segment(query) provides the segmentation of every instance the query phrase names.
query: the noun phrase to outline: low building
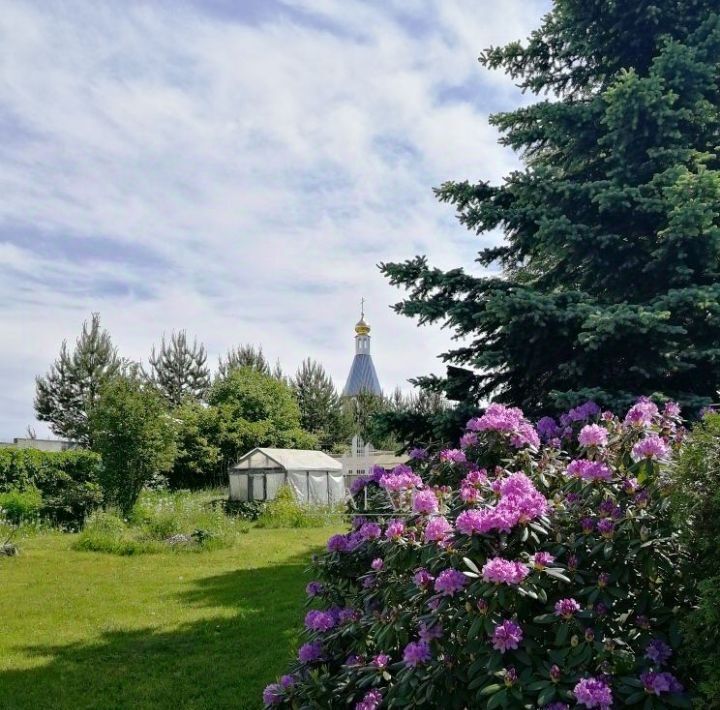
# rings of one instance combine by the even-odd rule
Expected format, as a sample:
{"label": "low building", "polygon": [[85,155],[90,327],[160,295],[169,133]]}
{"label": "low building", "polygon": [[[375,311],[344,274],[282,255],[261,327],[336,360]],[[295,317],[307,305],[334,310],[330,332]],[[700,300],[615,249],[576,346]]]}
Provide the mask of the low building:
{"label": "low building", "polygon": [[344,502],[346,495],[342,464],[321,451],[269,448],[255,448],[241,457],[238,462],[229,468],[229,500],[240,501],[266,501],[274,499],[281,486],[288,485],[293,491],[298,502],[319,505],[332,505]]}
{"label": "low building", "polygon": [[27,449],[32,449],[49,452],[58,452],[80,448],[78,443],[70,441],[58,439],[41,439],[26,437],[15,437],[12,442],[0,442],[0,447],[8,448]]}

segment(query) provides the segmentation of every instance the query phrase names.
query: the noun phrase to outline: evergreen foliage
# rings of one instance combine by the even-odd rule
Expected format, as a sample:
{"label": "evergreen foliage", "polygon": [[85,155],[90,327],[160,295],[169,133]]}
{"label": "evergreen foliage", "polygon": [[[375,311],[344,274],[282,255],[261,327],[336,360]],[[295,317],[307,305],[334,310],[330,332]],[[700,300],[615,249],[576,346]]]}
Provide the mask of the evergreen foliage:
{"label": "evergreen foliage", "polygon": [[34,404],[38,420],[49,422],[52,433],[90,447],[92,440],[88,424],[88,410],[94,403],[103,384],[121,370],[122,365],[107,330],[101,328],[99,313],[93,313],[90,322],[84,322],[73,352],[68,351],[67,341],[63,341],[59,355],[45,376],[36,377],[36,394]]}
{"label": "evergreen foliage", "polygon": [[163,335],[159,353],[154,346],[149,361],[151,369],[150,378],[154,385],[158,388],[173,407],[179,406],[185,399],[204,400],[210,387],[210,371],[206,364],[207,358],[206,348],[195,340],[190,345],[185,330],[172,334],[168,342]]}
{"label": "evergreen foliage", "polygon": [[636,395],[661,393],[695,409],[708,402],[720,381],[720,178],[718,169],[720,18],[715,0],[658,0],[654,2],[618,3],[607,0],[555,0],[541,27],[525,42],[486,50],[479,59],[488,69],[504,69],[524,90],[553,97],[513,111],[494,115],[490,120],[502,133],[501,143],[520,153],[526,165],[506,176],[502,184],[447,182],[435,192],[440,200],[455,206],[460,223],[476,234],[500,228],[506,236],[501,246],[480,251],[477,261],[481,267],[501,267],[502,272],[476,277],[459,268],[447,271],[431,267],[424,256],[380,267],[392,283],[410,291],[395,310],[425,323],[441,322],[466,341],[442,356],[452,366],[446,378],[420,378],[419,383],[471,404],[492,396],[538,414],[591,397],[608,406],[626,406]]}
{"label": "evergreen foliage", "polygon": [[298,369],[291,383],[300,411],[300,423],[303,429],[317,436],[322,449],[331,451],[348,442],[351,434],[351,425],[344,412],[341,400],[333,381],[319,362],[307,358]]}
{"label": "evergreen foliage", "polygon": [[[262,347],[257,348],[251,344],[245,344],[228,350],[227,354],[219,359],[217,377],[218,379],[225,378],[234,370],[243,367],[250,367],[255,369],[261,373],[267,375],[271,374],[271,368],[263,352]],[[276,365],[276,370],[279,366],[280,365]]]}
{"label": "evergreen foliage", "polygon": [[118,376],[110,380],[103,386],[98,399],[90,413],[90,423],[95,449],[102,457],[100,480],[106,501],[115,505],[126,515],[130,512],[144,486],[150,482],[155,475],[165,473],[171,469],[176,452],[175,423],[168,412],[162,396],[156,389],[137,377]]}

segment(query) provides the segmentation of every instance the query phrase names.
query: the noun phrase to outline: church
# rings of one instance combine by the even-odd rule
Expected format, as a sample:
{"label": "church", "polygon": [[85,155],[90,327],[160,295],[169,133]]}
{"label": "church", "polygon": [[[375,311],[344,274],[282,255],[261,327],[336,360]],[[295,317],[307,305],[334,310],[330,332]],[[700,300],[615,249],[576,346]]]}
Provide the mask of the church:
{"label": "church", "polygon": [[350,397],[356,396],[362,392],[368,392],[380,396],[382,392],[379,381],[372,359],[370,349],[370,327],[365,320],[364,307],[364,299],[361,301],[361,318],[355,326],[355,354],[342,395]]}

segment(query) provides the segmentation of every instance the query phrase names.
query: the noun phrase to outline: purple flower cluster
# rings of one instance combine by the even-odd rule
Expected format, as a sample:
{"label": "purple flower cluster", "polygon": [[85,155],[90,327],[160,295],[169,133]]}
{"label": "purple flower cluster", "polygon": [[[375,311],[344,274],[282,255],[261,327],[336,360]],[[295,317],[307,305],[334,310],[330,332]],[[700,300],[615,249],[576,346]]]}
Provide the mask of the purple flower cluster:
{"label": "purple flower cluster", "polygon": [[390,492],[394,492],[416,488],[420,488],[423,486],[421,478],[413,472],[411,468],[404,464],[400,464],[389,472],[384,472],[379,480],[379,485],[386,490]]}
{"label": "purple flower cluster", "polygon": [[350,493],[354,496],[365,488],[369,482],[373,481],[372,477],[359,476],[355,478],[350,485]]}
{"label": "purple flower cluster", "polygon": [[464,588],[469,579],[461,572],[455,569],[450,568],[443,571],[439,574],[435,581],[434,587],[435,591],[445,596],[453,596]]}
{"label": "purple flower cluster", "polygon": [[592,401],[588,401],[583,404],[569,410],[566,414],[562,415],[560,422],[562,426],[566,426],[575,422],[579,422],[586,421],[600,414],[601,410],[600,406],[596,403]]}
{"label": "purple flower cluster", "polygon": [[269,706],[281,704],[285,698],[285,691],[290,690],[295,683],[295,678],[290,675],[284,675],[281,678],[279,683],[271,683],[263,690],[263,700],[264,704]]}
{"label": "purple flower cluster", "polygon": [[475,503],[481,496],[481,488],[488,483],[487,473],[485,469],[470,471],[460,483],[460,495],[462,500],[467,503]]}
{"label": "purple flower cluster", "polygon": [[376,558],[372,560],[371,564],[371,568],[375,571],[379,571],[383,569],[384,565],[384,560],[381,558]]}
{"label": "purple flower cluster", "polygon": [[663,665],[668,661],[672,654],[672,650],[669,645],[659,639],[654,639],[646,647],[645,657],[649,659],[658,665]]}
{"label": "purple flower cluster", "polygon": [[298,659],[305,664],[311,663],[321,659],[323,655],[323,648],[321,642],[309,642],[311,643],[306,643],[301,646],[298,652]]}
{"label": "purple flower cluster", "polygon": [[640,675],[640,679],[647,694],[659,696],[666,693],[670,694],[683,692],[684,688],[672,674],[667,672],[657,672],[649,671]]}
{"label": "purple flower cluster", "polygon": [[376,689],[371,689],[363,696],[362,700],[355,704],[355,710],[377,710],[380,706],[382,702],[382,693]]}
{"label": "purple flower cluster", "polygon": [[366,522],[359,529],[358,533],[363,540],[369,540],[376,539],[380,538],[382,532],[381,527],[377,523],[371,522]]}
{"label": "purple flower cluster", "polygon": [[421,640],[428,642],[443,637],[443,627],[441,623],[437,623],[429,625],[422,621],[419,626],[419,636]]}
{"label": "purple flower cluster", "polygon": [[493,648],[503,653],[509,650],[516,650],[523,638],[523,633],[521,627],[511,620],[505,620],[496,626],[493,632],[492,641]]}
{"label": "purple flower cluster", "polygon": [[509,435],[512,446],[519,449],[525,446],[539,447],[540,441],[538,434],[533,426],[525,419],[522,410],[498,404],[490,404],[482,416],[470,420],[467,425],[467,429],[472,432],[492,431]]}
{"label": "purple flower cluster", "polygon": [[611,688],[602,680],[594,678],[582,678],[574,688],[573,692],[579,704],[587,708],[598,708],[601,710],[609,710],[612,706],[613,701]]}
{"label": "purple flower cluster", "polygon": [[427,663],[431,657],[430,647],[428,642],[420,640],[422,641],[412,642],[408,643],[404,649],[403,654],[403,660],[406,665],[413,667]]}
{"label": "purple flower cluster", "polygon": [[415,492],[413,499],[413,508],[414,512],[426,515],[430,515],[435,513],[439,510],[438,498],[433,489],[426,489]]}
{"label": "purple flower cluster", "polygon": [[462,449],[446,449],[440,452],[440,461],[444,462],[457,463],[464,463],[467,461],[466,454]]}
{"label": "purple flower cluster", "polygon": [[630,408],[627,413],[624,421],[626,425],[643,427],[652,424],[654,418],[658,416],[658,408],[652,401],[646,398],[640,398],[637,403]]}
{"label": "purple flower cluster", "polygon": [[578,437],[579,444],[584,447],[602,447],[606,445],[608,441],[608,433],[605,428],[596,424],[587,424],[580,431]]}
{"label": "purple flower cluster", "polygon": [[641,440],[634,445],[632,451],[632,457],[635,461],[639,461],[643,459],[662,461],[666,459],[670,450],[666,442],[659,436],[652,434]]}
{"label": "purple flower cluster", "polygon": [[480,534],[485,534],[492,531],[510,532],[516,525],[534,520],[544,514],[547,510],[547,501],[543,495],[539,493],[527,476],[522,473],[515,473],[499,483],[500,500],[496,505],[482,509],[474,509],[463,511],[456,520],[456,529],[465,535]]}
{"label": "purple flower cluster", "polygon": [[395,520],[389,522],[385,532],[385,537],[388,539],[397,539],[403,536],[405,529],[405,523],[401,520]]}
{"label": "purple flower cluster", "polygon": [[435,579],[426,568],[420,568],[414,573],[413,577],[413,581],[415,585],[421,588],[425,588],[430,586]]}
{"label": "purple flower cluster", "polygon": [[424,448],[417,447],[409,450],[408,457],[413,460],[422,461],[428,459],[428,451]]}
{"label": "purple flower cluster", "polygon": [[460,442],[460,449],[466,449],[477,445],[479,440],[476,432],[467,432],[461,437]]}
{"label": "purple flower cluster", "polygon": [[573,617],[581,608],[579,603],[574,598],[565,598],[557,601],[554,607],[556,615],[561,617],[567,620]]}
{"label": "purple flower cluster", "polygon": [[546,416],[537,421],[536,428],[538,433],[542,441],[547,442],[553,439],[561,437],[562,431],[554,418]]}
{"label": "purple flower cluster", "polygon": [[425,527],[424,536],[424,540],[427,542],[443,542],[452,534],[453,530],[452,526],[446,518],[442,516],[435,516],[430,519]]}
{"label": "purple flower cluster", "polygon": [[311,610],[307,612],[305,619],[305,625],[308,630],[318,632],[326,632],[333,628],[336,624],[336,619],[332,613],[318,610]]}
{"label": "purple flower cluster", "polygon": [[531,561],[536,570],[541,570],[553,563],[555,561],[555,557],[551,553],[541,551],[534,554]]}
{"label": "purple flower cluster", "polygon": [[306,593],[308,597],[315,597],[321,595],[324,591],[324,585],[317,581],[312,581],[307,584],[306,589]]}
{"label": "purple flower cluster", "polygon": [[590,481],[609,481],[612,477],[612,471],[606,464],[598,461],[592,461],[585,459],[578,459],[570,462],[567,467],[566,471],[568,475]]}
{"label": "purple flower cluster", "polygon": [[518,585],[526,578],[529,573],[528,567],[524,563],[507,560],[501,557],[496,557],[487,561],[482,569],[482,577],[484,581],[499,584]]}
{"label": "purple flower cluster", "polygon": [[380,653],[375,656],[371,661],[371,665],[380,670],[386,668],[390,661],[390,656],[384,653]]}

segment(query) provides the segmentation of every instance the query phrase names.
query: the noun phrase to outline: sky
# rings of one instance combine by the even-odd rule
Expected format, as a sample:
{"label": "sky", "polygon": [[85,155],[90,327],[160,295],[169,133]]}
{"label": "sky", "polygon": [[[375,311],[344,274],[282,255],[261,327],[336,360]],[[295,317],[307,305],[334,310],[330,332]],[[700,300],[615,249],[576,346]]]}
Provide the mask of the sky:
{"label": "sky", "polygon": [[487,115],[529,102],[504,74],[485,70],[476,59],[484,48],[527,37],[547,8],[545,0],[297,0],[0,1],[0,441],[23,435],[29,424],[43,437],[49,430],[33,418],[34,377],[47,371],[64,338],[72,342],[92,312],[99,312],[121,356],[144,361],[161,336],[182,329],[206,345],[212,367],[229,347],[253,342],[291,375],[306,356],[320,360],[342,389],[354,353],[353,328],[364,296],[376,369],[385,391],[408,386],[410,376],[444,371],[437,355],[449,347],[450,333],[436,326],[420,327],[390,309],[403,295],[384,280],[376,265],[425,253],[434,266],[475,270],[475,252],[502,239],[498,233],[473,235],[456,222],[452,207],[436,202],[431,189],[447,180],[498,180],[519,164],[514,154],[498,145]]}

